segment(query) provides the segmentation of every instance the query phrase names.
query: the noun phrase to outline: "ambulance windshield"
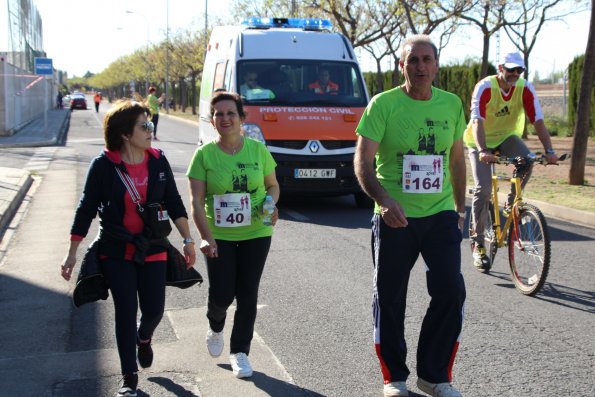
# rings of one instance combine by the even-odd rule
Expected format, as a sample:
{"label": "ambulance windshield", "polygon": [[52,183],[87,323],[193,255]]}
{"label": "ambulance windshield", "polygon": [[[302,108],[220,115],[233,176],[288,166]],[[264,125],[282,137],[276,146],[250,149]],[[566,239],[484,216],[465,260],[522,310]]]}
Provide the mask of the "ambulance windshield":
{"label": "ambulance windshield", "polygon": [[358,68],[355,63],[294,60],[258,60],[256,61],[245,61],[238,64],[237,83],[239,93],[247,104],[253,103],[274,103],[280,105],[319,105],[359,107],[366,107],[366,98],[363,82]]}

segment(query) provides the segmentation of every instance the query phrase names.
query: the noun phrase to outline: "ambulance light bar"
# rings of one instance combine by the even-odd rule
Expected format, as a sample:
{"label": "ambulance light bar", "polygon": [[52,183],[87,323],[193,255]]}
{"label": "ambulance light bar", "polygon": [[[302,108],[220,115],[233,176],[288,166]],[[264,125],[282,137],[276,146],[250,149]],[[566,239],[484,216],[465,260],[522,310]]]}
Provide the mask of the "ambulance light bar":
{"label": "ambulance light bar", "polygon": [[332,26],[329,20],[316,18],[279,18],[257,17],[251,17],[249,18],[245,18],[241,21],[241,25],[245,25],[249,28],[265,29],[272,28],[298,28],[306,30],[315,30],[319,31],[326,30],[332,30]]}

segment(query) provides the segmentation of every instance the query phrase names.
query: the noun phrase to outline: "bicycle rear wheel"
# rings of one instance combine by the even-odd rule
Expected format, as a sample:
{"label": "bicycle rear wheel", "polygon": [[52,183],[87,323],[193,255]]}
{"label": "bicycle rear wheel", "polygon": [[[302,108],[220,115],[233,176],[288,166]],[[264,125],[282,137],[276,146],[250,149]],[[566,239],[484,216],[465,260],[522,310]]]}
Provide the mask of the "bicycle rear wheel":
{"label": "bicycle rear wheel", "polygon": [[549,235],[545,218],[538,208],[529,204],[522,204],[518,209],[518,215],[511,225],[508,236],[508,245],[510,269],[513,282],[516,288],[523,294],[531,296],[538,292],[543,286],[546,280],[550,264],[551,247]]}
{"label": "bicycle rear wheel", "polygon": [[[484,233],[484,237],[483,244],[486,250],[486,253],[489,258],[492,265],[493,266],[498,247],[496,241],[496,233],[493,225],[494,213],[494,207],[492,202],[490,202],[487,217]],[[473,228],[474,226],[474,221],[472,218],[469,224],[469,236],[472,236],[474,232]],[[473,253],[475,241],[470,237],[470,244],[471,252]],[[484,272],[489,274],[489,269]]]}

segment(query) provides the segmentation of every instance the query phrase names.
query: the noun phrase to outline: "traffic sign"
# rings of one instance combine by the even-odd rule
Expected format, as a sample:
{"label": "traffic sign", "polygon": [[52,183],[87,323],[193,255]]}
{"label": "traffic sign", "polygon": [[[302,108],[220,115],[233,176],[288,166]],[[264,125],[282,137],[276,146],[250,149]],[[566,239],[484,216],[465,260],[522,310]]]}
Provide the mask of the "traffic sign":
{"label": "traffic sign", "polygon": [[45,58],[35,57],[34,60],[35,70],[35,74],[42,75],[52,75],[53,73],[53,68],[52,59],[50,58]]}

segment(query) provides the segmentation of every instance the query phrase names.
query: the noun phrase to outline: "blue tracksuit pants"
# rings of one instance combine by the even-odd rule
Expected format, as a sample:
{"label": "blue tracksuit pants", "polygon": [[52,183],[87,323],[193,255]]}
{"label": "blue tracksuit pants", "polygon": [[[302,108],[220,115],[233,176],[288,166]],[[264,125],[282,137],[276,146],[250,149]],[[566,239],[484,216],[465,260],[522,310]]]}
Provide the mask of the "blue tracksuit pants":
{"label": "blue tracksuit pants", "polygon": [[466,293],[461,268],[461,257],[460,246],[462,239],[462,234],[458,226],[459,215],[454,211],[444,211],[431,216],[420,218],[408,218],[408,226],[404,228],[392,228],[386,225],[380,215],[374,215],[372,222],[372,248],[375,268],[373,312],[374,318],[374,343],[385,383],[400,381],[405,381],[410,373],[406,363],[407,348],[405,339],[404,328],[407,292],[410,273],[420,253],[425,262],[427,288],[431,300],[422,323],[417,350],[417,376],[433,383],[452,382],[452,369],[462,327],[464,304]]}

